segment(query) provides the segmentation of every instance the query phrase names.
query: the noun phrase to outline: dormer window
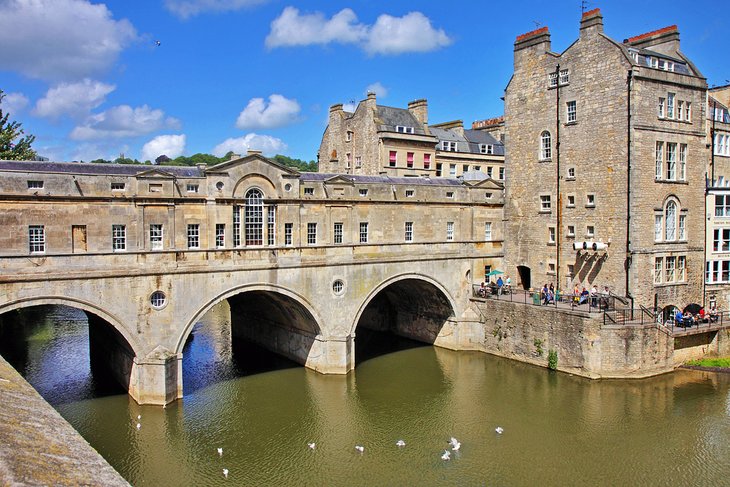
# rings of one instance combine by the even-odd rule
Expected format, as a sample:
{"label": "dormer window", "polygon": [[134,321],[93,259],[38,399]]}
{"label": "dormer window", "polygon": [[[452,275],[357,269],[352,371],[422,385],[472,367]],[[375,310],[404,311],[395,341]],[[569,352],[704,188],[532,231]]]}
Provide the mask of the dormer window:
{"label": "dormer window", "polygon": [[408,126],[402,126],[398,125],[400,126],[396,126],[396,131],[399,133],[414,134],[414,127]]}
{"label": "dormer window", "polygon": [[494,153],[493,150],[494,149],[492,144],[481,144],[479,145],[480,151],[480,153],[484,154],[488,154],[490,155]]}
{"label": "dormer window", "polygon": [[454,151],[454,153],[457,149],[457,143],[454,141],[442,141],[441,144],[441,149],[444,151]]}

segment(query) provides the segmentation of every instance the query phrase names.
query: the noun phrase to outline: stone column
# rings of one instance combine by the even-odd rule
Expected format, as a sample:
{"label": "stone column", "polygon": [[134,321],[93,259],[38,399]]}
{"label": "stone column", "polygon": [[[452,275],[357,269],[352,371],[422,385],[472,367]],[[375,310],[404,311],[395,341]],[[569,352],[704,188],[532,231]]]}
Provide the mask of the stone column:
{"label": "stone column", "polygon": [[129,394],[140,404],[165,405],[183,397],[182,376],[182,354],[175,354],[158,345],[151,353],[144,357],[135,357],[133,364],[129,387]]}
{"label": "stone column", "polygon": [[315,340],[312,351],[307,360],[306,366],[320,373],[327,374],[346,374],[354,369],[355,360],[354,353],[354,336],[348,336],[326,337],[318,335]]}

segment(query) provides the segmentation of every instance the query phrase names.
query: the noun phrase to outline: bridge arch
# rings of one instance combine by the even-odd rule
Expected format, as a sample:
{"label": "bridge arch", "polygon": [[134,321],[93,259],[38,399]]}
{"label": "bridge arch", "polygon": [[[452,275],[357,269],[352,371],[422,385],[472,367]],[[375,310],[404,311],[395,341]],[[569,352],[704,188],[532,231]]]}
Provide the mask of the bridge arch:
{"label": "bridge arch", "polygon": [[[265,347],[282,354],[304,365],[308,365],[308,356],[315,341],[321,335],[322,321],[317,311],[305,297],[282,286],[263,283],[256,283],[233,287],[219,294],[200,307],[186,324],[178,338],[175,349],[176,353],[181,353],[194,326],[212,307],[225,300],[231,304],[232,316],[238,310],[253,311],[256,317],[262,318],[261,314],[269,314],[265,319],[274,329],[271,333],[248,332],[247,330],[239,330],[244,338],[254,341]],[[284,322],[289,323],[288,327],[281,326]],[[272,339],[267,342],[266,337]]]}
{"label": "bridge arch", "polygon": [[435,343],[443,326],[446,322],[455,318],[457,308],[455,300],[440,282],[427,275],[418,273],[405,273],[388,278],[372,290],[362,302],[351,325],[350,335],[355,335],[358,326],[392,332],[396,334],[431,344]]}

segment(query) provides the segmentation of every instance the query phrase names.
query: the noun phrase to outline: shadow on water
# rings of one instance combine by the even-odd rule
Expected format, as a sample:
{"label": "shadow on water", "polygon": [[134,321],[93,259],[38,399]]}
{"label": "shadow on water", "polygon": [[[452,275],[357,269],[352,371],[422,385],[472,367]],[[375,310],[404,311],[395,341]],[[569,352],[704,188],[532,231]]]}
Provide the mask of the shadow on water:
{"label": "shadow on water", "polygon": [[402,337],[386,331],[378,331],[362,327],[358,329],[355,341],[355,354],[356,366],[361,363],[377,357],[397,352],[416,348],[432,346],[429,344]]}

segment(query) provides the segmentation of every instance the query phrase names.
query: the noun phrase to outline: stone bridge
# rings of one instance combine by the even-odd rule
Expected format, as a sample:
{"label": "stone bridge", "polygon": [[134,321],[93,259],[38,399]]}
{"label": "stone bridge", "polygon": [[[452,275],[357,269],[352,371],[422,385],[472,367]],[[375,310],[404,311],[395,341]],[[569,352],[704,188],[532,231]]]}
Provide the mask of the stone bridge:
{"label": "stone bridge", "polygon": [[63,304],[84,310],[89,318],[89,331],[92,360],[102,359],[135,400],[143,404],[166,404],[183,396],[182,350],[194,326],[212,306],[227,299],[234,320],[233,335],[244,337],[316,371],[328,374],[345,374],[354,368],[357,327],[384,330],[449,349],[478,349],[483,339],[483,330],[469,305],[473,275],[480,275],[485,249],[472,243],[423,244],[363,246],[349,245],[335,247],[143,252],[119,254],[79,254],[48,256],[3,256],[3,274],[0,278],[0,313],[38,305]]}

